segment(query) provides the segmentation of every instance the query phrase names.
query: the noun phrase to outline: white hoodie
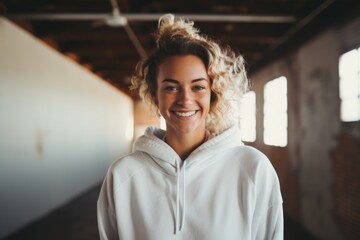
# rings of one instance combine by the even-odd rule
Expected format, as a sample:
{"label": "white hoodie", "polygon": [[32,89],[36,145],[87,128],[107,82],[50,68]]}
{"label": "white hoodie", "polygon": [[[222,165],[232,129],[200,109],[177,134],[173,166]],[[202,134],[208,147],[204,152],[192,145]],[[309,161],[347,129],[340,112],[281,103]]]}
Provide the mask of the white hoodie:
{"label": "white hoodie", "polygon": [[114,162],[110,168],[104,181],[98,201],[98,224],[101,239],[145,240],[194,239],[202,240],[261,239],[283,239],[283,223],[282,200],[277,176],[267,157],[257,150],[242,144],[239,131],[236,127],[231,128],[204,143],[195,150],[183,162],[170,146],[161,140],[166,133],[162,130],[150,126],[143,135],[134,143],[134,152]]}

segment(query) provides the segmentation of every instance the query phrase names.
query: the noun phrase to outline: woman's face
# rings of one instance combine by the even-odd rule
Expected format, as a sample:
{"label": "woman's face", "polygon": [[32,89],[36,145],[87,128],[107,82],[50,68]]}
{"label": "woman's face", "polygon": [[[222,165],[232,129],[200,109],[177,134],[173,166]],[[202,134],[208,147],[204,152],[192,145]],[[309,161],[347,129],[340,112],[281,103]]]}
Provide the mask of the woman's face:
{"label": "woman's face", "polygon": [[208,77],[205,65],[199,57],[192,55],[186,55],[184,56],[173,56],[168,58],[159,66],[157,78],[157,102],[161,115],[166,119],[167,133],[184,134],[189,133],[200,134],[204,134],[205,128],[205,120],[210,108],[210,98],[211,94],[209,77]]}

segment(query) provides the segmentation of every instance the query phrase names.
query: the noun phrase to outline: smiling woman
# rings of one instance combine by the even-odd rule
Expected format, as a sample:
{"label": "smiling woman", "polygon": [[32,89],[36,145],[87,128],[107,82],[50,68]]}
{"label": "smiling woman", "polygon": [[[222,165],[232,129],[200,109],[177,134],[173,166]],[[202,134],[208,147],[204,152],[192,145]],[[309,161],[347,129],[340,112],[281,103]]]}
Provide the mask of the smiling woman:
{"label": "smiling woman", "polygon": [[132,80],[134,90],[138,90],[143,99],[151,103],[166,122],[166,131],[150,126],[141,137],[137,139],[134,145],[134,152],[114,162],[110,168],[104,181],[98,202],[98,224],[101,239],[207,239],[283,239],[282,199],[278,179],[270,162],[263,154],[253,148],[243,145],[238,127],[238,110],[241,97],[247,88],[247,79],[242,57],[236,55],[228,49],[222,49],[217,43],[200,35],[191,22],[183,20],[175,20],[173,15],[166,15],[160,19],[156,39],[157,47],[152,55],[144,61],[139,63]]}
{"label": "smiling woman", "polygon": [[217,135],[232,126],[238,123],[239,118],[238,113],[240,101],[242,96],[248,89],[248,82],[244,65],[244,58],[240,55],[236,55],[230,48],[221,48],[217,43],[198,33],[198,30],[193,27],[193,22],[188,21],[181,19],[175,21],[174,16],[169,14],[162,17],[159,22],[159,28],[155,35],[157,47],[153,54],[146,60],[138,64],[132,80],[132,89],[138,91],[141,97],[157,109],[158,109],[157,95],[158,85],[157,79],[160,65],[164,63],[166,59],[172,56],[183,56],[190,55],[197,56],[201,61],[206,70],[206,78],[210,82],[211,92],[211,104],[208,115],[206,119],[206,130],[209,137],[213,137]]}
{"label": "smiling woman", "polygon": [[161,114],[164,118],[166,122],[166,138],[167,142],[179,155],[183,160],[199,145],[204,142],[206,137],[205,133],[206,119],[209,112],[211,95],[210,86],[206,69],[204,64],[199,57],[192,55],[186,55],[184,56],[173,56],[168,58],[159,66],[157,80],[157,93],[156,100]]}

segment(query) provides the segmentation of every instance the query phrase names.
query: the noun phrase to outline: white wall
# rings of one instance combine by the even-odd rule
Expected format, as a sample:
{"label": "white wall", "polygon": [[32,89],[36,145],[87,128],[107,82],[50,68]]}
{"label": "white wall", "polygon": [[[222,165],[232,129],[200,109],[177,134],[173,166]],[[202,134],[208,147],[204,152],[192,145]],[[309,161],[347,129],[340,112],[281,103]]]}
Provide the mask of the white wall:
{"label": "white wall", "polygon": [[131,99],[101,79],[47,46],[40,41],[7,20],[0,18],[0,239],[14,231],[101,182],[111,161],[129,152],[133,131],[133,104]]}

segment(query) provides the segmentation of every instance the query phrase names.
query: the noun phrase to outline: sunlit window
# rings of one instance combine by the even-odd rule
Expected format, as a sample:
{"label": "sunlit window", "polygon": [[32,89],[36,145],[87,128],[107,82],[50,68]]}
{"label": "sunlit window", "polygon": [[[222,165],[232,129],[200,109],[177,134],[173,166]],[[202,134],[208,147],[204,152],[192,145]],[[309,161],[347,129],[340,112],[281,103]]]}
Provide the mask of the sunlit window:
{"label": "sunlit window", "polygon": [[339,76],[340,74],[339,83],[339,91],[341,103],[340,110],[340,117],[342,121],[347,122],[360,121],[360,48],[357,48],[345,53],[340,57],[339,62]]}
{"label": "sunlit window", "polygon": [[287,102],[287,79],[283,76],[268,82],[265,86],[264,91],[264,143],[268,145],[284,147],[287,145],[288,139],[288,125]]}
{"label": "sunlit window", "polygon": [[253,142],[256,140],[256,96],[254,91],[248,91],[243,97],[241,105],[240,125],[241,133],[242,141]]}

